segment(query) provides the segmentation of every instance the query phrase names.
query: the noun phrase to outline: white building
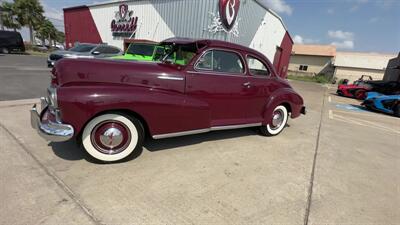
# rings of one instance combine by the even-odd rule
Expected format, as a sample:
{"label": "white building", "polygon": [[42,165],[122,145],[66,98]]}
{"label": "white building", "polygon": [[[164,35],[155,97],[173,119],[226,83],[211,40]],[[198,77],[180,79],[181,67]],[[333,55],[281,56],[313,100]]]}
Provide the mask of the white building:
{"label": "white building", "polygon": [[335,68],[334,76],[339,80],[342,79],[348,79],[351,81],[357,80],[359,78],[363,75],[370,75],[375,80],[382,80],[389,60],[396,57],[396,55],[392,54],[367,53],[353,52],[337,52],[333,64]]}
{"label": "white building", "polygon": [[75,42],[106,43],[123,48],[123,39],[131,37],[138,39],[144,39],[159,41],[172,37],[185,37],[199,39],[215,39],[228,41],[253,48],[265,54],[274,65],[278,73],[282,76],[286,76],[290,56],[292,49],[293,42],[281,18],[267,7],[259,0],[130,0],[128,1],[114,1],[64,9],[64,17],[67,48],[71,47]]}

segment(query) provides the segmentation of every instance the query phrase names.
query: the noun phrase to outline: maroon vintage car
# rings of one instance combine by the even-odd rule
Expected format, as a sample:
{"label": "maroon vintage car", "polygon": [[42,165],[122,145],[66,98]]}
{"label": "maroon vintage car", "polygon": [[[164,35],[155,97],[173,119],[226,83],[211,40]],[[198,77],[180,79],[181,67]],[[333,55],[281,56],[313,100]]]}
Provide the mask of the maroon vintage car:
{"label": "maroon vintage car", "polygon": [[55,142],[64,141],[74,138],[81,138],[82,145],[91,156],[101,161],[117,161],[141,150],[144,137],[148,135],[156,139],[201,133],[217,130],[251,127],[260,127],[261,133],[268,136],[277,135],[283,130],[289,117],[294,118],[305,112],[302,97],[283,79],[278,76],[267,58],[257,51],[238,45],[221,41],[212,40],[168,39],[160,43],[165,49],[165,54],[159,62],[122,61],[102,59],[62,59],[53,70],[51,85],[48,89],[48,96],[42,99],[42,111],[39,115],[35,105],[30,112],[32,125],[44,139]]}

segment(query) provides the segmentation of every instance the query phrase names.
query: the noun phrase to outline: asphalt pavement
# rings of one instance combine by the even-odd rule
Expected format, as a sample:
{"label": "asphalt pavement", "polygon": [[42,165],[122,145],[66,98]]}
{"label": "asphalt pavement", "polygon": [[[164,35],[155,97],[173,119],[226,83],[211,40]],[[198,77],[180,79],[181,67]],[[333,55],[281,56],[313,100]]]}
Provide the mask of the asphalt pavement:
{"label": "asphalt pavement", "polygon": [[49,85],[50,79],[50,70],[47,66],[46,60],[48,59],[44,56],[19,55],[17,54],[0,54],[0,101],[37,98],[46,94],[46,89]]}

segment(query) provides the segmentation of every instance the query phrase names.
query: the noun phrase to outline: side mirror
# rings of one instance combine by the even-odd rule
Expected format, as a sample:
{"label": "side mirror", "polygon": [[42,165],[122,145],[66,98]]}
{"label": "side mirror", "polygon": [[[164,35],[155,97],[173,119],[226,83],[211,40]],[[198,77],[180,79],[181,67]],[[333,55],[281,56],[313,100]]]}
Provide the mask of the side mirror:
{"label": "side mirror", "polygon": [[92,55],[100,55],[100,52],[99,51],[96,51],[92,52]]}

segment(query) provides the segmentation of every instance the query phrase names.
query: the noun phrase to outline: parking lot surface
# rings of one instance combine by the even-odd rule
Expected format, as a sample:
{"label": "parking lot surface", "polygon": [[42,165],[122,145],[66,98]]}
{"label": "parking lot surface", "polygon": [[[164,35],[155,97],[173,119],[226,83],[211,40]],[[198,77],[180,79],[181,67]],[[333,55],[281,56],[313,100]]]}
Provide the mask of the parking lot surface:
{"label": "parking lot surface", "polygon": [[[160,140],[148,140],[141,155],[134,160],[116,164],[99,164],[94,162],[72,141],[65,143],[49,143],[40,138],[30,126],[29,111],[33,100],[0,102],[0,169],[1,185],[0,224],[397,224],[400,220],[400,118],[366,111],[359,107],[359,101],[339,97],[333,94],[334,90],[317,84],[298,82],[291,82],[294,87],[304,97],[308,114],[295,120],[289,120],[288,126],[278,137],[263,137],[254,129],[224,131]],[[39,86],[47,87],[48,81],[41,81]],[[2,69],[1,80],[5,76]]]}
{"label": "parking lot surface", "polygon": [[46,89],[50,81],[49,75],[50,70],[47,66],[46,60],[47,60],[45,56],[36,56],[12,54],[5,55],[0,53],[0,101],[37,98],[45,94]]}

